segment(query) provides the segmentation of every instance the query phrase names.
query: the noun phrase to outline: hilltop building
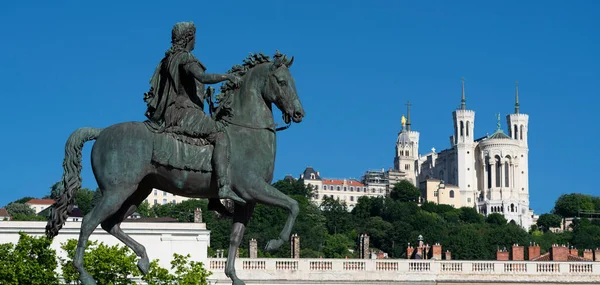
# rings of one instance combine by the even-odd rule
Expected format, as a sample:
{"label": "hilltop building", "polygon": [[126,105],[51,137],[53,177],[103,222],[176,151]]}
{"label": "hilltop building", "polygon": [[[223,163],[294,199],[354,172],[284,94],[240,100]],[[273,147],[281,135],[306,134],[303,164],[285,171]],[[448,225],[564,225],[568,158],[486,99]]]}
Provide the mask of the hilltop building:
{"label": "hilltop building", "polygon": [[397,137],[393,163],[394,167],[388,170],[374,171],[367,171],[361,181],[353,181],[353,186],[362,190],[358,193],[349,191],[350,187],[346,179],[321,179],[320,174],[309,166],[299,178],[316,187],[315,201],[319,201],[324,194],[355,204],[358,195],[387,195],[394,184],[402,180],[408,180],[421,190],[422,202],[427,201],[459,207],[473,207],[483,214],[499,213],[527,229],[536,222],[537,217],[529,207],[528,158],[528,128],[529,116],[520,112],[518,84],[515,93],[515,108],[513,113],[505,116],[509,132],[505,133],[501,126],[499,113],[497,127],[493,134],[475,138],[475,111],[467,108],[464,84],[463,79],[460,107],[452,112],[453,124],[453,133],[450,137],[450,147],[438,152],[434,148],[428,153],[419,155],[419,141],[420,133],[411,129],[410,110],[411,103],[407,103],[407,117],[402,116],[402,128]]}

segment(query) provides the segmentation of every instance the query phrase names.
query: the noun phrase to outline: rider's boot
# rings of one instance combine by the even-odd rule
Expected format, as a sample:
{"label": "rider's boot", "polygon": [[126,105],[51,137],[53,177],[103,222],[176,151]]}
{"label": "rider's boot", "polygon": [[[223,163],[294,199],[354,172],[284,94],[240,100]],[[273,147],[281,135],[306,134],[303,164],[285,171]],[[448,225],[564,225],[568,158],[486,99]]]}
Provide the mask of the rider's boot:
{"label": "rider's boot", "polygon": [[209,201],[208,206],[208,210],[213,211],[214,211],[225,217],[232,217],[233,215],[221,202],[221,200],[217,198],[210,198]]}
{"label": "rider's boot", "polygon": [[240,197],[230,188],[228,168],[229,168],[229,143],[228,136],[221,131],[217,136],[215,141],[212,161],[213,163],[213,168],[217,178],[218,187],[219,187],[218,195],[220,199],[230,199],[234,201],[243,205],[247,202]]}

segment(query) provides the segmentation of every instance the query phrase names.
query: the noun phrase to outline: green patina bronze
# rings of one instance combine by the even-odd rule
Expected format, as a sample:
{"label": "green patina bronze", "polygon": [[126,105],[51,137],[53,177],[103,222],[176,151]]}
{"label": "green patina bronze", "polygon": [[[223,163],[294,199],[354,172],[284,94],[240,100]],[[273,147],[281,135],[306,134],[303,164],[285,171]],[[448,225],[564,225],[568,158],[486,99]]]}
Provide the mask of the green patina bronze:
{"label": "green patina bronze", "polygon": [[[89,236],[98,225],[130,247],[140,258],[137,265],[144,274],[148,272],[149,260],[144,246],[134,240],[120,229],[120,223],[135,210],[155,187],[177,195],[195,198],[208,198],[210,208],[222,214],[232,216],[233,223],[225,273],[236,284],[246,284],[237,277],[234,266],[235,254],[243,236],[245,228],[252,215],[256,203],[277,206],[288,210],[288,218],[279,238],[268,241],[265,250],[275,250],[288,240],[298,212],[298,203],[272,186],[276,148],[276,131],[272,111],[273,104],[282,111],[284,123],[301,122],[305,113],[297,94],[294,80],[289,70],[293,60],[277,52],[273,58],[260,54],[253,54],[223,75],[203,73],[207,69],[191,53],[195,43],[195,26],[189,22],[175,24],[172,36],[173,44],[157,67],[150,82],[151,87],[143,99],[148,103],[147,121],[119,123],[105,128],[80,128],[72,133],[66,142],[61,196],[53,206],[46,230],[47,237],[53,238],[63,226],[69,211],[73,208],[75,190],[81,187],[81,164],[83,143],[95,139],[91,155],[92,168],[102,196],[93,209],[84,217],[73,263],[79,272],[82,285],[97,284],[83,266],[83,255]],[[212,89],[204,90],[204,84],[225,82],[215,103],[212,97]],[[223,198],[235,201],[232,214],[219,201]],[[203,113],[204,99],[209,102],[210,115]]]}

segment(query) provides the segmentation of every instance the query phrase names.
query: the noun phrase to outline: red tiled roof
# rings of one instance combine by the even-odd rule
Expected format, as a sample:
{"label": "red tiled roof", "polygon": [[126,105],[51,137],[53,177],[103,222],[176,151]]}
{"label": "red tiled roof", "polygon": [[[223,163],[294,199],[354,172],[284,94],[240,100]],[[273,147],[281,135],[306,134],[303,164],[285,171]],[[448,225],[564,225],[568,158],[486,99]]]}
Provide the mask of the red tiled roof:
{"label": "red tiled roof", "polygon": [[52,199],[32,199],[25,203],[28,204],[33,204],[50,205],[54,204],[55,201]]}
{"label": "red tiled roof", "polygon": [[0,208],[0,217],[9,217],[9,215],[5,208]]}
{"label": "red tiled roof", "polygon": [[[579,256],[568,254],[567,257],[567,261],[592,261],[590,260]],[[548,252],[538,257],[533,259],[532,261],[552,261],[550,257],[550,253]]]}
{"label": "red tiled roof", "polygon": [[345,181],[346,183],[346,185],[353,186],[363,186],[365,185],[355,180],[351,180],[333,179],[323,179],[323,184],[326,185],[343,185]]}

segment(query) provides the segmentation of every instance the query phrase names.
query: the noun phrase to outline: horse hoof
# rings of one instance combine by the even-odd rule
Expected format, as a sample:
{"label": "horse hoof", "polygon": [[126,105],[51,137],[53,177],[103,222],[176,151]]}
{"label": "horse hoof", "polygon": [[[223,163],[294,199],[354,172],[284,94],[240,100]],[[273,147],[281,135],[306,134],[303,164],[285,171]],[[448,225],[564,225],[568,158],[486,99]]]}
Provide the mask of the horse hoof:
{"label": "horse hoof", "polygon": [[149,273],[149,262],[147,258],[142,258],[137,262],[137,266],[144,276]]}
{"label": "horse hoof", "polygon": [[269,240],[265,247],[265,251],[271,252],[272,251],[279,249],[283,244],[283,240],[279,239],[276,240],[274,239],[270,240]]}

